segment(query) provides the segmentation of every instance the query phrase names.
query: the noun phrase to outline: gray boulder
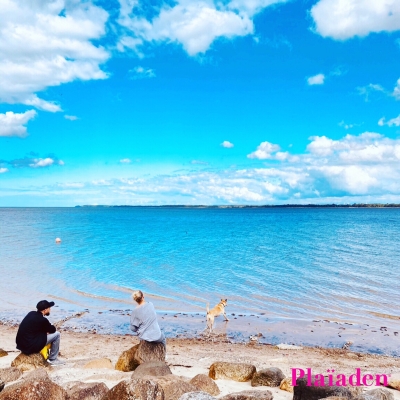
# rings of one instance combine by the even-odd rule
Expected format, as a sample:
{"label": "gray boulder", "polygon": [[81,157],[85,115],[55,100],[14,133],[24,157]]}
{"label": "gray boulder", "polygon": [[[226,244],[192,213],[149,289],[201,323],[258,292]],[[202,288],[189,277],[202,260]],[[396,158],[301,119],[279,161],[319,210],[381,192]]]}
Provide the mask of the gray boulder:
{"label": "gray boulder", "polygon": [[367,391],[360,395],[354,398],[354,400],[394,400],[394,396],[393,395],[389,390],[382,388],[379,388]]}
{"label": "gray boulder", "polygon": [[251,381],[251,386],[255,387],[260,386],[265,386],[276,387],[280,386],[282,380],[286,378],[281,369],[272,367],[271,368],[267,368],[259,371],[255,373]]}
{"label": "gray boulder", "polygon": [[45,380],[39,380],[35,381],[29,380],[20,382],[7,387],[0,393],[0,399],[3,400],[67,400],[67,392],[63,388],[58,385],[47,379]]}
{"label": "gray boulder", "polygon": [[252,390],[247,390],[243,391],[229,394],[221,398],[220,400],[271,400],[273,399],[273,395],[271,391],[267,390],[260,391]]}
{"label": "gray boulder", "polygon": [[298,378],[296,381],[296,386],[293,387],[294,391],[293,400],[318,400],[332,396],[343,397],[347,399],[352,399],[353,395],[349,389],[345,387],[329,386],[314,386],[315,379],[313,376],[311,379],[311,386],[307,386],[307,375],[302,378]]}
{"label": "gray boulder", "polygon": [[134,371],[132,375],[133,378],[136,378],[146,376],[162,376],[171,375],[172,373],[169,367],[165,362],[161,361],[149,361],[139,365]]}

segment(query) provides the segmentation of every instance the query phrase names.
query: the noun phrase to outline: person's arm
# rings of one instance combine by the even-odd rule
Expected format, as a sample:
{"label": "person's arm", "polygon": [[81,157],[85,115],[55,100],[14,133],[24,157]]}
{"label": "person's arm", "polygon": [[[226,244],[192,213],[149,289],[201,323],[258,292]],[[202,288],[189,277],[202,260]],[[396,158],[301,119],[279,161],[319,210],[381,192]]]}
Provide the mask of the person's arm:
{"label": "person's arm", "polygon": [[56,332],[56,327],[49,322],[47,318],[43,318],[44,321],[43,324],[44,329],[47,334],[51,334]]}
{"label": "person's arm", "polygon": [[139,327],[139,322],[137,318],[135,316],[133,311],[130,320],[130,329],[136,334]]}

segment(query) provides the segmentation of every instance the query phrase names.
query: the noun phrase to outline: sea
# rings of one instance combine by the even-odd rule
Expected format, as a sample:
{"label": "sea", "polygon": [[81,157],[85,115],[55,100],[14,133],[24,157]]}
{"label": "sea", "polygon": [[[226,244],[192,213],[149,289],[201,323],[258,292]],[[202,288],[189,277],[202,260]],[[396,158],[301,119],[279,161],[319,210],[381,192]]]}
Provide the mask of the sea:
{"label": "sea", "polygon": [[131,298],[132,291],[138,289],[144,291],[146,300],[153,302],[159,314],[160,324],[167,336],[194,336],[204,334],[206,305],[213,307],[222,299],[227,299],[227,323],[220,317],[216,319],[216,332],[232,341],[256,341],[267,344],[285,343],[339,347],[347,343],[355,349],[385,354],[400,355],[400,287],[400,208],[328,208],[166,207],[76,207],[72,208],[0,208],[0,324],[16,324],[42,299],[56,302],[51,318],[65,321],[64,329],[111,334],[129,334],[129,315],[134,305]]}

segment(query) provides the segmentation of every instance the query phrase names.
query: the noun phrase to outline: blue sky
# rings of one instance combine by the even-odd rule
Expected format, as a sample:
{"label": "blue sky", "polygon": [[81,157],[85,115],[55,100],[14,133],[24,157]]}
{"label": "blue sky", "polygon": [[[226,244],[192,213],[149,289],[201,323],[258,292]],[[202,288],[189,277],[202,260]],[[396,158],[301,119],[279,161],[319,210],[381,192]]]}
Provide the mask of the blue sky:
{"label": "blue sky", "polygon": [[72,206],[80,204],[250,204],[400,202],[400,3],[395,0],[282,0],[164,1],[122,0],[104,1],[62,0],[43,1],[3,0],[0,5],[0,175],[0,206]]}

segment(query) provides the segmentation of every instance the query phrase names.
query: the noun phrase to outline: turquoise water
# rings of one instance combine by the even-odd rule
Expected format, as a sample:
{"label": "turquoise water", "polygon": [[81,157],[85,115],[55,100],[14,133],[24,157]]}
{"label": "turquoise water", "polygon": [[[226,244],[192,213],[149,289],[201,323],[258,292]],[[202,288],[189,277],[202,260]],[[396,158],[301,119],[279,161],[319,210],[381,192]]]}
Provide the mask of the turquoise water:
{"label": "turquoise water", "polygon": [[[233,312],[309,320],[323,318],[354,323],[397,324],[400,313],[399,278],[400,245],[400,209],[300,209],[294,208],[248,209],[120,207],[115,208],[0,208],[0,311],[31,309],[40,298],[52,298],[65,309],[78,311],[86,308],[98,310],[131,308],[130,290],[140,288],[152,299],[159,311],[203,312],[207,303],[216,304],[221,297],[228,298],[228,311]],[[58,246],[54,241],[57,236],[63,240]]]}

